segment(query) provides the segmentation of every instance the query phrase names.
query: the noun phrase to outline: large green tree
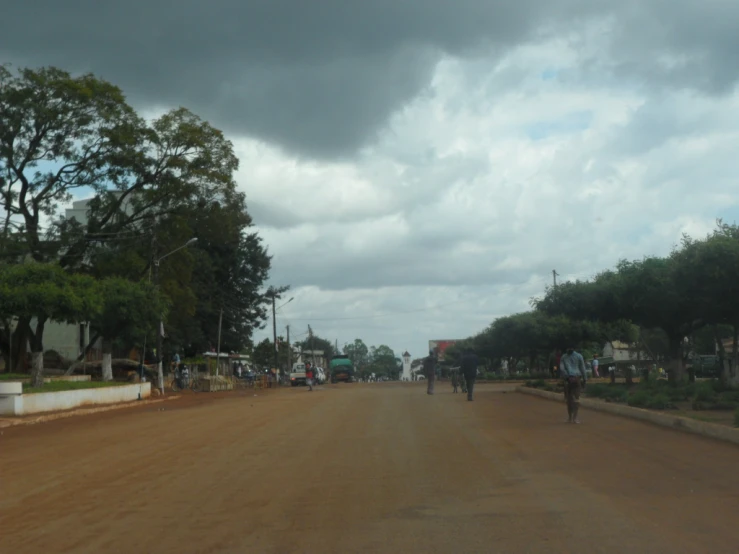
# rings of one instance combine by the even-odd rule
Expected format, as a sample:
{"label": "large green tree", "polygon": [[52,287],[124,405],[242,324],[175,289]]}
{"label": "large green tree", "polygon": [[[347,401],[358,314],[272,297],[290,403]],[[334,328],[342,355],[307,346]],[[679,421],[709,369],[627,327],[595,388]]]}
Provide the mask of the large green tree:
{"label": "large green tree", "polygon": [[32,383],[35,388],[43,385],[43,331],[45,323],[50,320],[59,322],[76,323],[88,321],[100,313],[102,309],[102,299],[98,285],[90,276],[70,275],[57,264],[33,263],[5,265],[0,266],[0,318],[6,321],[13,317],[28,321],[35,319],[40,322],[35,328],[36,332],[32,335],[31,348]]}
{"label": "large green tree", "polygon": [[[680,296],[689,299],[693,307],[695,319],[711,328],[714,340],[719,347],[719,353],[723,363],[725,357],[723,347],[724,330],[728,326],[735,344],[739,341],[739,255],[739,231],[736,226],[719,223],[717,230],[711,235],[702,240],[694,240],[688,237],[684,237],[682,249],[674,255],[676,287]],[[739,349],[734,348],[733,355],[724,365],[723,379],[739,384]]]}
{"label": "large green tree", "polygon": [[[224,347],[235,350],[247,341],[252,329],[264,320],[265,298],[257,292],[269,269],[269,257],[251,226],[243,194],[237,191],[233,175],[239,165],[230,142],[216,129],[184,108],[174,109],[148,124],[128,105],[120,89],[92,75],[73,76],[57,68],[16,70],[0,67],[0,213],[4,214],[0,246],[0,259],[17,262],[29,257],[38,261],[57,260],[66,271],[87,273],[100,277],[121,276],[135,281],[145,275],[155,260],[196,236],[200,246],[195,252],[182,251],[162,264],[159,284],[172,303],[173,339],[196,351],[214,343],[219,313],[224,310]],[[20,317],[15,332],[19,348],[43,333],[45,320],[38,318],[32,330],[30,318]],[[58,212],[59,205],[84,196],[91,198],[83,218],[66,219]],[[43,228],[43,218],[51,222]]]}
{"label": "large green tree", "polygon": [[345,344],[343,348],[343,353],[349,357],[357,370],[362,371],[368,365],[369,359],[369,349],[362,339],[358,338],[351,343]]}
{"label": "large green tree", "polygon": [[137,344],[156,326],[162,314],[166,314],[167,305],[162,295],[153,285],[145,281],[135,282],[120,278],[107,278],[97,284],[102,301],[102,310],[91,319],[91,326],[102,337],[102,380],[112,380],[112,352],[114,344],[124,345]]}
{"label": "large green tree", "polygon": [[375,347],[371,347],[369,352],[368,369],[369,373],[374,373],[378,376],[383,376],[394,380],[398,378],[399,369],[397,360],[394,352],[388,345],[382,345]]}

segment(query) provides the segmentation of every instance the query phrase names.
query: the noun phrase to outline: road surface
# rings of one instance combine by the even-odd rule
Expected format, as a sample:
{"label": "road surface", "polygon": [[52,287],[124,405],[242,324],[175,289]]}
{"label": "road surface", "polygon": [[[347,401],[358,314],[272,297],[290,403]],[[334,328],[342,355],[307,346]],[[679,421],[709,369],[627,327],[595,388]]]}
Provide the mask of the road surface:
{"label": "road surface", "polygon": [[442,385],[435,397],[426,396],[424,384],[327,385],[311,393],[304,389],[286,389],[254,397],[249,393],[194,395],[166,403],[5,429],[0,437],[0,552],[145,553],[487,553],[524,552],[735,553],[739,548],[739,447],[583,409],[581,426],[565,425],[563,404],[481,386],[475,402],[469,403]]}

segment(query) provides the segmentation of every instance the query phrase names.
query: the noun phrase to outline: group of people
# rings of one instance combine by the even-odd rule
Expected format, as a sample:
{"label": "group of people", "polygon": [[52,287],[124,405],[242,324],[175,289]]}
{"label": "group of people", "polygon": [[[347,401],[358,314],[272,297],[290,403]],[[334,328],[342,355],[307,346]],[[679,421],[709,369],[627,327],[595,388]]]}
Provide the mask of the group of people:
{"label": "group of people", "polygon": [[[582,355],[577,352],[574,345],[567,348],[565,353],[561,355],[558,366],[559,375],[563,381],[568,416],[567,423],[580,424],[578,416],[579,412],[580,396],[587,383],[587,375],[585,361]],[[452,372],[451,381],[453,392],[457,393],[461,384],[463,392],[467,392],[467,400],[472,401],[477,370],[479,363],[477,355],[470,349],[465,349],[462,356],[459,372]],[[431,350],[428,357],[424,359],[423,364],[424,373],[427,379],[427,395],[434,395],[438,355],[436,350]],[[593,366],[594,375],[598,376],[597,369],[597,357],[593,357],[596,362]]]}
{"label": "group of people", "polygon": [[[467,400],[472,402],[475,381],[479,362],[477,355],[470,349],[465,349],[462,356],[460,370],[461,375],[456,371],[452,372],[452,380],[453,392],[456,393],[461,381],[463,392],[467,392]],[[427,395],[434,395],[438,358],[438,352],[434,349],[429,352],[429,356],[423,360],[423,366],[424,374],[427,380]]]}

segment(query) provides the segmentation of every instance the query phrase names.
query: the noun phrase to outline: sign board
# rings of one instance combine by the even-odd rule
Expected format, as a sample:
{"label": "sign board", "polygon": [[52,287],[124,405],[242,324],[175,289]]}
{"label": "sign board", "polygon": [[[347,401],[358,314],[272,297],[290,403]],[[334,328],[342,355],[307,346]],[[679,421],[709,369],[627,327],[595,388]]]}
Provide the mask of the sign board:
{"label": "sign board", "polygon": [[460,341],[460,339],[448,339],[446,340],[429,340],[429,351],[437,348],[438,357],[439,361],[444,361],[444,353],[446,349]]}

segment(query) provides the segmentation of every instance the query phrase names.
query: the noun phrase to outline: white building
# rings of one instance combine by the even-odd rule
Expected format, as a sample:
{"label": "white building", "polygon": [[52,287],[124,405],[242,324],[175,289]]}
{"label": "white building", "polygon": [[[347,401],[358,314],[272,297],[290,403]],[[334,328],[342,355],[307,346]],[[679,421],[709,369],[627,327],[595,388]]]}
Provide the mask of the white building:
{"label": "white building", "polygon": [[603,358],[612,358],[612,362],[621,362],[643,360],[641,361],[649,360],[650,358],[649,354],[638,348],[638,346],[633,344],[632,345],[619,341],[606,342],[603,348],[602,355]]}
{"label": "white building", "polygon": [[402,354],[402,372],[400,377],[401,381],[412,381],[411,364],[411,355],[407,351]]}

